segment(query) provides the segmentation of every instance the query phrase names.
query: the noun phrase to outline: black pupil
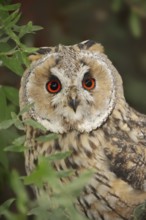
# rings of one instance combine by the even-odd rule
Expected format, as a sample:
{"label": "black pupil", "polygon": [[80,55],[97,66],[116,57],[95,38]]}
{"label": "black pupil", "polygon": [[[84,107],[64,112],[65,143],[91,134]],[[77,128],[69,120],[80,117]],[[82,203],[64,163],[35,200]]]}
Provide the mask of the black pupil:
{"label": "black pupil", "polygon": [[92,81],[90,79],[86,79],[85,82],[86,87],[91,87],[92,85]]}
{"label": "black pupil", "polygon": [[52,90],[56,90],[58,87],[59,86],[57,81],[53,81],[50,86],[50,87]]}

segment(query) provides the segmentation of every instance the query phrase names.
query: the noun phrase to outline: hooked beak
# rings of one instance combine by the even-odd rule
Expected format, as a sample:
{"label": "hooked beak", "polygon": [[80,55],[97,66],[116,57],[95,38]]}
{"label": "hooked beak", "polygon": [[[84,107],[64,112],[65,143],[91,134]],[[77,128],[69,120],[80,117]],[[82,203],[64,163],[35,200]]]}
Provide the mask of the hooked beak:
{"label": "hooked beak", "polygon": [[68,104],[74,111],[75,113],[79,104],[79,101],[76,99],[70,99],[68,103]]}

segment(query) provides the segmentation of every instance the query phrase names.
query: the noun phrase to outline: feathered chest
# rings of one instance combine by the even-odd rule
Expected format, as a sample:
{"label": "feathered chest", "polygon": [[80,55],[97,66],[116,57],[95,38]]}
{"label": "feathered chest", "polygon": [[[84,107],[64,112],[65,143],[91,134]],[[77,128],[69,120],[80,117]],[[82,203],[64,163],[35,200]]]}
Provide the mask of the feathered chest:
{"label": "feathered chest", "polygon": [[[35,138],[39,136],[39,133],[31,128],[26,130],[28,131],[26,144],[28,147],[25,154],[26,164],[26,169],[29,174],[34,168],[36,166],[38,157],[41,155],[47,156],[54,153],[58,152],[62,152],[71,151],[71,155],[66,158],[53,163],[56,170],[61,170],[74,169],[75,173],[74,178],[78,177],[83,170],[92,169],[94,172],[93,176],[90,180],[88,185],[84,188],[79,198],[77,198],[76,205],[78,209],[84,212],[89,219],[106,220],[123,220],[121,219],[129,220],[133,210],[136,205],[142,202],[146,197],[145,193],[139,193],[132,188],[128,183],[117,176],[115,172],[111,169],[110,165],[110,161],[106,155],[108,153],[104,150],[111,144],[105,138],[105,133],[103,133],[103,129],[95,132],[90,133],[86,133],[80,134],[74,131],[67,134],[62,135],[58,135],[58,138],[44,143],[37,142]],[[111,155],[111,162],[115,155]],[[110,146],[109,149],[110,152]]]}
{"label": "feathered chest", "polygon": [[[64,160],[60,161],[61,162],[56,163],[56,169],[62,169],[71,168],[79,170],[82,169],[90,169],[90,168],[94,169],[102,167],[108,167],[107,159],[104,152],[103,141],[101,141],[103,138],[103,133],[99,131],[98,138],[95,132],[87,133],[83,133],[81,134],[77,132],[73,131],[67,134],[60,135],[59,134],[57,139],[49,141],[43,142],[37,141],[37,137],[41,135],[40,134],[37,130],[33,130],[30,126],[28,129],[27,127],[26,144],[27,148],[26,153],[27,158],[28,156],[32,158],[30,163],[34,164],[33,160],[35,160],[40,156],[42,155],[47,156],[54,153],[59,152],[63,152],[70,151],[71,155]],[[33,164],[32,169],[34,166]]]}

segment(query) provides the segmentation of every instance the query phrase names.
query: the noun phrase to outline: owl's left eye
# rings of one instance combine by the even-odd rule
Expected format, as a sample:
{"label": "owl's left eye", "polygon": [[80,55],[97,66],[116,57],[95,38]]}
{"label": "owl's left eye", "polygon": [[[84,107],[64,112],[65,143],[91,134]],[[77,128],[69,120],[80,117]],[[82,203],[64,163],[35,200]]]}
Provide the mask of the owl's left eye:
{"label": "owl's left eye", "polygon": [[61,89],[61,84],[59,80],[57,79],[52,79],[54,80],[49,80],[51,81],[47,82],[46,87],[47,91],[51,93],[58,93]]}
{"label": "owl's left eye", "polygon": [[87,90],[91,90],[95,88],[95,79],[93,78],[85,78],[84,80],[83,78],[82,84],[83,88]]}

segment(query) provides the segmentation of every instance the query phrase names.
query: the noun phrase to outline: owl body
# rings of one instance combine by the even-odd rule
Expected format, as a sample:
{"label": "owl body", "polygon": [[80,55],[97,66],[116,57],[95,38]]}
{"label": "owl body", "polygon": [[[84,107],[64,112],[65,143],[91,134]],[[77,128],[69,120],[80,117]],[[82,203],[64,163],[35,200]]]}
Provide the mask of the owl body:
{"label": "owl body", "polygon": [[33,104],[29,111],[23,114],[23,120],[32,118],[41,124],[47,129],[46,134],[53,132],[58,133],[58,139],[42,143],[36,141],[36,137],[42,135],[41,131],[28,126],[26,128],[26,151],[25,156],[27,173],[32,172],[36,165],[37,159],[40,155],[46,156],[56,152],[62,152],[71,150],[72,154],[67,158],[63,160],[55,162],[54,166],[58,170],[64,170],[70,168],[75,169],[75,178],[79,176],[84,170],[93,169],[95,172],[87,185],[82,191],[80,196],[76,201],[76,207],[86,215],[90,220],[129,220],[133,218],[132,215],[135,207],[146,200],[146,117],[132,109],[126,102],[124,97],[121,77],[104,53],[101,45],[91,41],[86,41],[79,44],[71,46],[66,46],[60,45],[53,48],[43,48],[35,55],[31,56],[33,62],[22,78],[20,93],[20,107],[22,108],[27,104]]}

